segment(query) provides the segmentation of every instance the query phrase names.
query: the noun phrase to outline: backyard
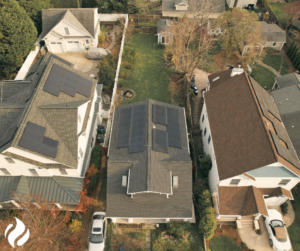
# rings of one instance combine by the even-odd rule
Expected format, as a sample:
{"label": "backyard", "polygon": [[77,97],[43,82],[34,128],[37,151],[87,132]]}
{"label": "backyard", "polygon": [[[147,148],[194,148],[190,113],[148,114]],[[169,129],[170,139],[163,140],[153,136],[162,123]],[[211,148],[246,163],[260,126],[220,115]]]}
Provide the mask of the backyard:
{"label": "backyard", "polygon": [[281,55],[267,55],[263,58],[262,62],[270,66],[280,73],[281,75],[285,75],[289,73],[289,69],[290,67],[285,58]]}
{"label": "backyard", "polygon": [[255,62],[252,66],[251,64],[252,71],[251,76],[255,80],[263,87],[267,90],[271,90],[275,82],[276,75],[272,72],[264,67]]}
{"label": "backyard", "polygon": [[204,57],[204,63],[201,64],[198,68],[207,72],[215,72],[220,70],[218,66],[215,62],[214,56],[215,57],[221,50],[222,52],[222,44],[220,41],[216,40],[213,43],[213,45],[209,51]]}
{"label": "backyard", "polygon": [[[152,99],[168,103],[171,103],[171,93],[169,87],[170,79],[172,75],[172,71],[165,65],[163,56],[164,50],[153,46],[157,43],[157,37],[153,34],[134,34],[132,37],[124,47],[124,52],[120,74],[119,87],[123,87],[125,89],[130,89],[135,92],[135,96],[130,99],[126,99],[121,102],[122,105],[147,99]],[[130,53],[135,55],[131,57],[126,56]]]}
{"label": "backyard", "polygon": [[273,3],[269,2],[268,4],[271,9],[274,13],[281,23],[285,23],[287,20],[288,16],[286,12],[282,9],[282,7],[289,4],[294,1],[290,1],[289,3],[279,3],[271,2]]}
{"label": "backyard", "polygon": [[212,238],[210,242],[210,250],[213,251],[242,251],[242,249],[238,246],[237,245],[234,241],[229,238],[225,236],[217,236],[213,238]]}
{"label": "backyard", "polygon": [[291,203],[293,207],[295,214],[295,219],[293,223],[288,229],[289,234],[292,245],[294,251],[300,251],[300,240],[299,236],[300,230],[300,198],[299,187],[295,187],[297,188],[294,188],[292,193],[293,193],[294,200],[291,200]]}

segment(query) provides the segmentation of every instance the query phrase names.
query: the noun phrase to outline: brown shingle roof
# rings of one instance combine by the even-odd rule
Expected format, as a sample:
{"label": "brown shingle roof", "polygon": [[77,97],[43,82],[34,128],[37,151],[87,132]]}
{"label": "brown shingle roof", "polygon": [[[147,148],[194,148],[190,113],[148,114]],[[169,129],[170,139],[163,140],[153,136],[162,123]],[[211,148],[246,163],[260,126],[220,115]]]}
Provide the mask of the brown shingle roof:
{"label": "brown shingle roof", "polygon": [[266,207],[263,196],[259,189],[253,186],[236,187],[218,186],[220,214],[223,215],[238,215],[245,216],[260,213],[264,215],[268,216],[267,208]]}
{"label": "brown shingle roof", "polygon": [[293,196],[292,196],[291,192],[282,187],[278,187],[274,188],[259,188],[259,189],[263,195],[268,195],[268,197],[275,197],[283,195],[284,196],[288,197],[288,198],[293,200]]}
{"label": "brown shingle roof", "polygon": [[[256,103],[245,74],[238,75],[230,77],[231,70],[214,73],[209,76],[210,86],[210,90],[204,94],[210,127],[212,140],[216,157],[220,181],[255,169],[264,166],[268,165],[277,161],[266,132]],[[213,83],[211,80],[219,76],[221,78]]]}

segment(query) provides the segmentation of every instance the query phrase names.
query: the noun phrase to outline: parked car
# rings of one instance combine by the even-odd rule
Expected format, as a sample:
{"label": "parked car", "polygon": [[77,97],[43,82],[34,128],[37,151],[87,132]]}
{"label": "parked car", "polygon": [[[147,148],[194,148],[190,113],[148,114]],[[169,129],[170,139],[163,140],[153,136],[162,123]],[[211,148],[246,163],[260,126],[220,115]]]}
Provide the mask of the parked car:
{"label": "parked car", "polygon": [[281,251],[287,251],[291,249],[291,243],[288,234],[286,226],[283,222],[281,214],[275,209],[268,209],[268,211],[269,217],[264,217],[265,224],[268,232],[269,234],[269,241],[271,246],[274,250]]}
{"label": "parked car", "polygon": [[191,89],[193,89],[195,95],[198,95],[198,89],[195,84],[195,76],[194,74],[191,80]]}
{"label": "parked car", "polygon": [[98,125],[98,129],[97,130],[99,134],[105,134],[105,127],[101,125]]}
{"label": "parked car", "polygon": [[105,212],[96,212],[93,214],[93,218],[92,220],[89,238],[89,251],[104,251],[106,234],[107,228],[107,221],[105,216]]}
{"label": "parked car", "polygon": [[102,134],[98,134],[97,139],[98,143],[104,143],[104,135]]}

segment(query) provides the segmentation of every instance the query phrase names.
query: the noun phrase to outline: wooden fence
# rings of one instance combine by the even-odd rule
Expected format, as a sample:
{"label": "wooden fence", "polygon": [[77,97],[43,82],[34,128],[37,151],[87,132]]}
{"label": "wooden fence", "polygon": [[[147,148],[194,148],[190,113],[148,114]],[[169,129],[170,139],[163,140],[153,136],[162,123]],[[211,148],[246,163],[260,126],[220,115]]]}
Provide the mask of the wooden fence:
{"label": "wooden fence", "polygon": [[150,15],[144,16],[146,15],[133,14],[129,14],[129,25],[135,25],[152,26],[156,26],[156,22],[163,18],[161,15]]}

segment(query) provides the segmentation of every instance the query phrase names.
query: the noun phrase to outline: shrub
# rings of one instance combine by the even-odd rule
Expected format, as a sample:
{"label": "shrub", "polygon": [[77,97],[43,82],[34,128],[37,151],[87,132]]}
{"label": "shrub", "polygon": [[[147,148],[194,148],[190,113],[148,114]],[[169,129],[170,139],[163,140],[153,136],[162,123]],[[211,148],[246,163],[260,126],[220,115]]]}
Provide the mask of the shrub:
{"label": "shrub", "polygon": [[105,33],[101,31],[99,36],[98,39],[98,40],[100,43],[105,41]]}
{"label": "shrub", "polygon": [[200,213],[204,211],[205,208],[212,207],[211,199],[211,195],[209,190],[203,190],[202,193],[200,193],[198,202]]}
{"label": "shrub", "polygon": [[74,219],[69,225],[69,226],[71,230],[71,232],[76,232],[80,230],[82,226],[82,221],[80,221],[76,219]]}
{"label": "shrub", "polygon": [[96,67],[100,69],[98,73],[99,79],[100,77],[101,83],[105,86],[111,86],[114,84],[115,74],[116,64],[116,60],[113,56],[113,55],[110,54],[106,56],[101,58],[99,65]]}
{"label": "shrub", "polygon": [[211,170],[212,164],[211,158],[210,155],[206,155],[205,158],[201,159],[200,162],[200,172],[203,177],[203,178],[207,178],[210,170]]}
{"label": "shrub", "polygon": [[201,234],[208,240],[212,238],[214,234],[214,232],[217,226],[216,223],[216,221],[214,209],[213,207],[208,207],[203,210],[203,215],[199,223],[199,229]]}
{"label": "shrub", "polygon": [[127,62],[128,63],[124,64],[125,69],[127,69],[131,70],[132,68],[132,64]]}
{"label": "shrub", "polygon": [[94,189],[96,186],[97,182],[98,174],[96,174],[92,176],[90,182],[90,184],[89,185],[91,189]]}
{"label": "shrub", "polygon": [[243,242],[241,244],[243,248],[247,248],[247,244]]}
{"label": "shrub", "polygon": [[97,169],[99,170],[100,164],[101,153],[101,149],[99,145],[96,145],[93,149],[91,155],[91,157],[90,164],[94,164]]}
{"label": "shrub", "polygon": [[75,220],[82,221],[82,215],[78,213],[74,213],[71,218],[71,220]]}
{"label": "shrub", "polygon": [[174,236],[176,238],[182,238],[183,234],[184,236],[185,234],[186,227],[190,226],[190,224],[189,222],[183,223],[171,222],[167,224],[166,229],[167,233],[170,235]]}
{"label": "shrub", "polygon": [[121,71],[119,77],[123,79],[127,79],[128,77],[128,73],[126,71],[122,71],[122,73]]}
{"label": "shrub", "polygon": [[259,229],[255,232],[259,235],[263,234],[262,233],[260,229]]}
{"label": "shrub", "polygon": [[281,205],[281,209],[284,214],[287,214],[288,212],[288,203],[286,202]]}
{"label": "shrub", "polygon": [[127,47],[124,47],[123,54],[123,59],[128,62],[133,62],[135,57],[135,52],[134,50]]}

